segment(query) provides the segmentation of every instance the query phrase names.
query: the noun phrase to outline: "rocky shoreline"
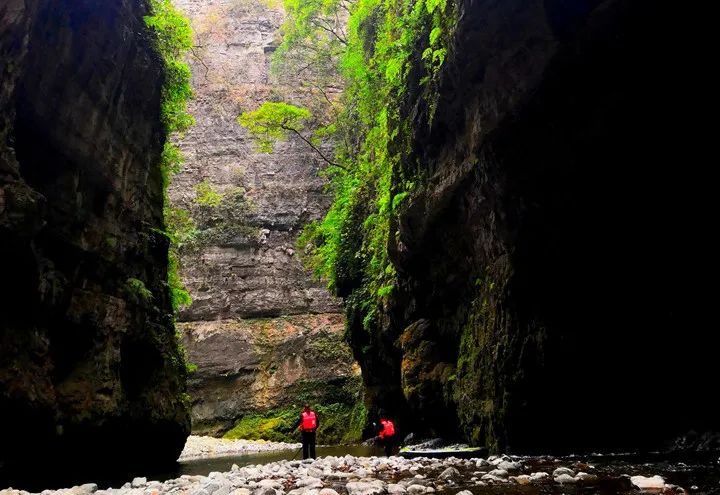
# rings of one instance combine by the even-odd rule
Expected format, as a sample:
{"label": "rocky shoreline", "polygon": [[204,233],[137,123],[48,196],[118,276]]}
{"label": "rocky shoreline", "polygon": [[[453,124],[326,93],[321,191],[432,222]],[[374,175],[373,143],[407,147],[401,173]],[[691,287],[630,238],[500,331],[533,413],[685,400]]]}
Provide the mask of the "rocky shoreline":
{"label": "rocky shoreline", "polygon": [[[348,455],[343,457],[327,457],[305,461],[293,460],[241,467],[235,465],[227,472],[212,472],[207,476],[183,476],[162,482],[136,478],[120,487],[100,490],[96,484],[88,484],[67,489],[42,491],[41,495],[305,495],[421,495],[439,493],[456,495],[504,494],[596,493],[650,493],[671,495],[688,493],[684,488],[667,483],[662,477],[651,473],[629,475],[579,462],[563,465],[553,458],[514,458],[506,456],[463,460],[455,458],[439,459],[420,458],[411,460],[398,457],[355,457]],[[206,443],[193,440],[191,449],[197,447],[194,452],[205,452]],[[8,489],[0,491],[0,495],[29,495],[24,491]],[[268,450],[277,449],[278,445],[268,444]],[[239,448],[243,442],[234,442]]]}
{"label": "rocky shoreline", "polygon": [[233,456],[254,453],[299,449],[302,445],[299,443],[272,442],[261,440],[243,440],[245,439],[234,440],[202,436],[191,435],[188,438],[184,448],[178,460],[179,462],[190,460],[206,458]]}

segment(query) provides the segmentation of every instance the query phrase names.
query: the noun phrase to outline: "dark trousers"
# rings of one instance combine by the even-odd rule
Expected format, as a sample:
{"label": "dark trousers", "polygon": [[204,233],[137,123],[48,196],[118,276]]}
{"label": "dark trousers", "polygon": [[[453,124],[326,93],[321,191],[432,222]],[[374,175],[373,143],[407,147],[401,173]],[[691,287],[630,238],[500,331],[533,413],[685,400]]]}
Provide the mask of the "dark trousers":
{"label": "dark trousers", "polygon": [[394,442],[395,439],[394,436],[389,436],[391,437],[386,437],[380,440],[384,448],[384,452],[387,457],[391,456],[393,454]]}
{"label": "dark trousers", "polygon": [[302,431],[302,441],[303,459],[312,458],[316,458],[316,432],[306,432]]}

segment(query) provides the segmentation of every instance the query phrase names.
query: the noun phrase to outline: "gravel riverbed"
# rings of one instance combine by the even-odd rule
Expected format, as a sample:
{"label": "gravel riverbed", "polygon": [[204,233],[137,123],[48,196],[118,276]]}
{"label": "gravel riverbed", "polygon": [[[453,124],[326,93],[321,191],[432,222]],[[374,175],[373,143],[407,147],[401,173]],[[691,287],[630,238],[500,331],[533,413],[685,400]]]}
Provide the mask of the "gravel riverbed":
{"label": "gravel riverbed", "polygon": [[[545,458],[491,457],[487,459],[435,459],[421,458],[409,460],[399,457],[355,457],[348,455],[341,457],[328,456],[314,460],[287,460],[243,467],[234,466],[227,472],[213,472],[206,476],[182,476],[162,482],[136,478],[120,487],[101,490],[93,483],[66,489],[41,491],[41,495],[421,495],[431,494],[466,495],[501,494],[636,494],[640,492],[668,495],[692,493],[717,493],[713,491],[699,491],[698,487],[682,487],[671,484],[662,476],[653,473],[649,466],[630,466],[629,474],[618,474],[617,468],[597,467],[583,462],[563,463],[561,459]],[[29,495],[24,491],[8,489],[0,491],[0,495]]]}

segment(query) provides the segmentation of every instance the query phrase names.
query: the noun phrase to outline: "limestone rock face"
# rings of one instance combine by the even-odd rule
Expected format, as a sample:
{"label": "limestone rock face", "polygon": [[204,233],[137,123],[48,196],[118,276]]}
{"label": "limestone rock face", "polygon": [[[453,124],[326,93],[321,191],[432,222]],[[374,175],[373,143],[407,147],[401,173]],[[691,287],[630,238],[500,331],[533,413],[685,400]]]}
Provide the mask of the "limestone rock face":
{"label": "limestone rock face", "polygon": [[302,267],[295,252],[295,241],[304,223],[321,218],[329,205],[329,196],[324,192],[325,180],[317,175],[323,161],[298,140],[278,142],[272,154],[259,153],[246,132],[235,120],[243,110],[253,110],[265,100],[279,99],[303,106],[308,98],[305,91],[297,85],[279,84],[269,74],[272,49],[278,41],[278,31],[283,19],[283,12],[269,8],[264,2],[180,0],[176,4],[191,18],[199,47],[191,60],[195,95],[190,109],[198,122],[179,143],[187,159],[183,171],[172,180],[171,198],[174,205],[198,214],[195,202],[197,185],[205,181],[222,194],[242,187],[249,204],[238,223],[246,223],[246,235],[210,239],[182,256],[182,276],[195,302],[181,314],[182,321],[197,321],[339,311],[338,301],[329,294],[322,283],[314,280]]}
{"label": "limestone rock face", "polygon": [[[198,47],[190,59],[195,95],[190,108],[198,123],[178,142],[187,159],[182,171],[174,177],[170,192],[173,206],[189,211],[200,231],[195,245],[181,251],[181,275],[193,298],[193,304],[180,313],[181,327],[190,361],[198,367],[191,376],[190,391],[193,402],[193,430],[199,433],[221,434],[245,415],[298,404],[298,396],[309,393],[326,403],[354,401],[358,398],[334,397],[333,393],[353,381],[357,390],[357,375],[349,348],[342,338],[343,321],[339,302],[303,268],[295,250],[296,239],[305,223],[322,218],[331,199],[324,189],[326,181],[317,175],[324,162],[296,138],[277,143],[272,154],[259,153],[244,128],[235,121],[242,111],[253,110],[266,100],[284,101],[305,107],[311,99],[298,80],[277,80],[270,73],[271,56],[280,39],[278,31],[285,14],[262,1],[239,1],[177,0],[177,4],[192,21]],[[204,182],[220,195],[240,194],[236,206],[215,208],[198,205],[198,185]],[[338,352],[319,354],[312,347],[321,342],[332,342]]]}
{"label": "limestone rock face", "polygon": [[[132,0],[112,2],[9,0],[0,5],[0,330],[0,421],[4,431],[0,449],[0,474],[20,474],[26,466],[36,473],[38,453],[53,459],[44,475],[56,468],[68,474],[77,469],[131,462],[174,462],[189,432],[189,414],[184,400],[185,372],[175,337],[167,288],[167,241],[152,228],[162,229],[162,182],[158,161],[164,137],[159,113],[162,63],[143,24],[147,4]],[[154,449],[137,449],[152,435]]]}
{"label": "limestone rock face", "polygon": [[[688,39],[668,38],[664,27],[686,14],[658,1],[540,1],[458,2],[458,25],[436,87],[409,87],[404,117],[412,120],[412,151],[397,177],[418,177],[419,185],[406,201],[390,231],[400,232],[388,247],[398,274],[398,286],[371,332],[363,328],[363,308],[348,312],[351,338],[373,403],[396,412],[405,428],[465,437],[475,443],[518,452],[656,448],[683,431],[720,430],[718,404],[707,395],[717,375],[717,332],[712,332],[714,301],[704,282],[718,277],[717,246],[706,226],[713,224],[713,202],[701,151],[710,140],[698,126],[667,123],[696,122],[705,97],[685,75],[692,71],[690,59],[675,54],[695,51]],[[674,404],[648,414],[644,406],[662,397]],[[672,94],[684,101],[678,105],[658,104]],[[678,63],[669,69],[668,56]]]}
{"label": "limestone rock face", "polygon": [[301,405],[303,398],[308,397],[319,403],[352,403],[358,399],[354,394],[358,389],[359,371],[348,346],[343,342],[344,320],[340,314],[321,314],[317,315],[300,315],[270,319],[236,320],[180,324],[191,361],[198,367],[189,379],[189,390],[194,399],[193,414],[194,430],[201,433],[217,434],[230,429],[238,418],[246,414]]}

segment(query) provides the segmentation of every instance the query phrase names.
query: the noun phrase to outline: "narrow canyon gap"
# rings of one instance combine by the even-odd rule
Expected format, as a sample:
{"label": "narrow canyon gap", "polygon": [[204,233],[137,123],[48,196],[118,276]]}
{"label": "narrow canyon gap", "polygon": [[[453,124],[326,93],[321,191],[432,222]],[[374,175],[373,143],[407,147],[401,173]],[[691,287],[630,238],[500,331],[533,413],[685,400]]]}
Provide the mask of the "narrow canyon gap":
{"label": "narrow canyon gap", "polygon": [[[252,110],[268,99],[281,99],[307,106],[316,97],[298,76],[291,79],[271,75],[271,58],[281,38],[280,27],[285,17],[280,4],[255,1],[176,0],[176,5],[192,22],[196,46],[188,60],[192,69],[195,95],[189,107],[197,122],[178,143],[186,158],[182,171],[173,178],[170,193],[172,207],[189,212],[199,231],[180,253],[180,274],[193,298],[193,304],[181,311],[178,318],[190,362],[198,368],[189,377],[194,433],[224,435],[241,418],[264,413],[270,418],[297,412],[305,400],[325,406],[336,404],[343,423],[352,409],[363,409],[359,372],[344,338],[344,319],[340,300],[329,293],[324,282],[316,280],[303,267],[296,252],[296,239],[306,223],[323,217],[332,199],[319,173],[324,163],[298,138],[279,143],[272,154],[260,153],[245,129],[235,121],[242,111]],[[325,441],[359,440],[358,432],[349,432],[350,426],[339,424],[331,431],[325,431]],[[324,88],[330,95],[342,88]],[[257,431],[244,432],[251,435],[263,434]],[[326,417],[327,425],[336,418]]]}

